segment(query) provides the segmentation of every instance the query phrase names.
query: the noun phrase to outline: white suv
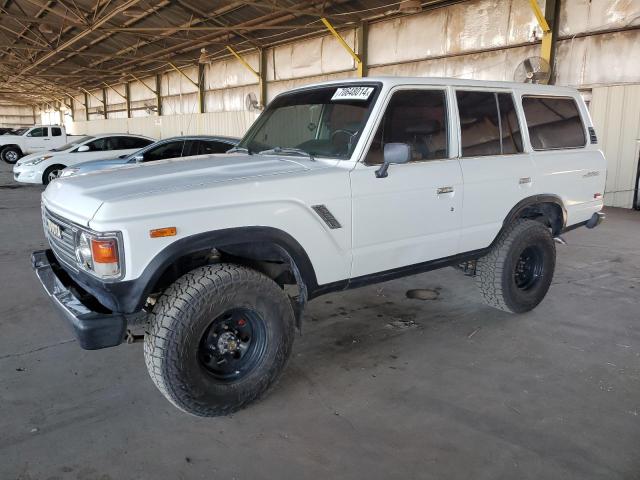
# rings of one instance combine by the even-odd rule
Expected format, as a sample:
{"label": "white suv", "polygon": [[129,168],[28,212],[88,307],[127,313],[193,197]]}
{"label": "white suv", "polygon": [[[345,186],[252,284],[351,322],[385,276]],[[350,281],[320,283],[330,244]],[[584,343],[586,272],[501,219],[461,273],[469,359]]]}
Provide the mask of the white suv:
{"label": "white suv", "polygon": [[128,169],[59,179],[43,192],[43,222],[51,249],[33,253],[33,264],[47,292],[72,325],[83,349],[112,347],[124,341],[132,313],[148,311],[144,351],[150,375],[161,392],[177,407],[194,415],[225,415],[254,401],[274,383],[286,363],[306,302],[320,295],[447,266],[461,266],[474,275],[486,304],[516,314],[534,309],[549,290],[555,266],[555,235],[580,226],[594,227],[600,222],[606,167],[585,105],[577,90],[552,86],[422,78],[368,78],[325,83],[285,92],[273,100],[235,149],[228,154],[155,162]]}

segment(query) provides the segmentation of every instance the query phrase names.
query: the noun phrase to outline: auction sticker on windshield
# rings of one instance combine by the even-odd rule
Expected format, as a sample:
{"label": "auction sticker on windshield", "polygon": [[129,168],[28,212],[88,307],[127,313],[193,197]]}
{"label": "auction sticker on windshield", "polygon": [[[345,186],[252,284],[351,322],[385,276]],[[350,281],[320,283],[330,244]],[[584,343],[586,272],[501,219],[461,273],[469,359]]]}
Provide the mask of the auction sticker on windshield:
{"label": "auction sticker on windshield", "polygon": [[355,87],[342,87],[337,89],[333,95],[331,99],[332,101],[341,100],[361,100],[363,101],[368,99],[375,88],[372,87],[353,86]]}

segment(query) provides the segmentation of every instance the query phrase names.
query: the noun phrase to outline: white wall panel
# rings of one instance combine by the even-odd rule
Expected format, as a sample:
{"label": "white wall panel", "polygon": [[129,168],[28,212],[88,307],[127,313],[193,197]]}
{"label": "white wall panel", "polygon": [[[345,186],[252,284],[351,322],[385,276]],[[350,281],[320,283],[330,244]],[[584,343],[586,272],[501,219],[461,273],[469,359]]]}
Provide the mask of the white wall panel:
{"label": "white wall panel", "polygon": [[638,156],[640,152],[640,85],[625,85],[623,86],[597,87],[592,90],[592,99],[590,105],[590,111],[601,147],[607,159],[607,178],[605,192],[605,205],[628,208],[632,206],[638,171]]}
{"label": "white wall panel", "polygon": [[[234,57],[225,60],[213,62],[205,66],[205,89],[210,90],[225,88],[257,83],[257,77],[244,66]],[[242,53],[243,57],[255,71],[259,71],[259,59],[257,53]]]}
{"label": "white wall panel", "polygon": [[134,101],[151,100],[155,99],[155,94],[150,90],[155,90],[155,77],[139,77],[140,79],[145,85],[142,85],[139,81],[134,81],[130,82],[130,88],[131,100]]}
{"label": "white wall panel", "polygon": [[621,28],[629,26],[640,25],[640,0],[562,0],[561,5],[559,32],[560,36],[569,36],[581,33]]}
{"label": "white wall panel", "polygon": [[280,93],[294,88],[316,83],[327,81],[353,77],[356,75],[355,72],[341,72],[341,73],[321,75],[297,79],[293,79],[270,83],[267,93],[268,103]]}

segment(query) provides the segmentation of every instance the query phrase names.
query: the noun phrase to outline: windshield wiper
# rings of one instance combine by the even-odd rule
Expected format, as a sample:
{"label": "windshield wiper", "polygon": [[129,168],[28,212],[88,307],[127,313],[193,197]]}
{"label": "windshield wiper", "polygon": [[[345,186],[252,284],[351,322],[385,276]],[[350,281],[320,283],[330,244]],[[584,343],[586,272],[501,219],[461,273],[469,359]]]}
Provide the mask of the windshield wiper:
{"label": "windshield wiper", "polygon": [[314,155],[311,153],[301,149],[292,147],[273,147],[275,148],[264,150],[257,153],[262,154],[266,154],[264,155],[273,154],[298,154],[308,156],[311,161],[315,161]]}
{"label": "windshield wiper", "polygon": [[254,153],[248,148],[246,147],[242,147],[236,146],[227,151],[227,153],[243,152],[251,155]]}

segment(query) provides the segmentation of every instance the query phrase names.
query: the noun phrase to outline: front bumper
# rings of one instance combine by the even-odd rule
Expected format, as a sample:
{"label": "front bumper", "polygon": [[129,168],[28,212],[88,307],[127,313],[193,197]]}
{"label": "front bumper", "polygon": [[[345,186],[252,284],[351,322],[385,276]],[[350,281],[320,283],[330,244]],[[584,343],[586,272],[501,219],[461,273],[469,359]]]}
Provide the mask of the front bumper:
{"label": "front bumper", "polygon": [[[32,253],[32,265],[45,290],[50,297],[56,309],[71,326],[74,333],[83,349],[91,350],[117,346],[122,342],[126,334],[127,322],[124,315],[110,312],[99,304],[66,274],[59,264],[50,250],[41,250]],[[91,303],[92,309],[86,305]]]}
{"label": "front bumper", "polygon": [[27,167],[22,165],[15,165],[13,169],[14,180],[23,183],[31,183],[42,184],[42,173],[36,169]]}

